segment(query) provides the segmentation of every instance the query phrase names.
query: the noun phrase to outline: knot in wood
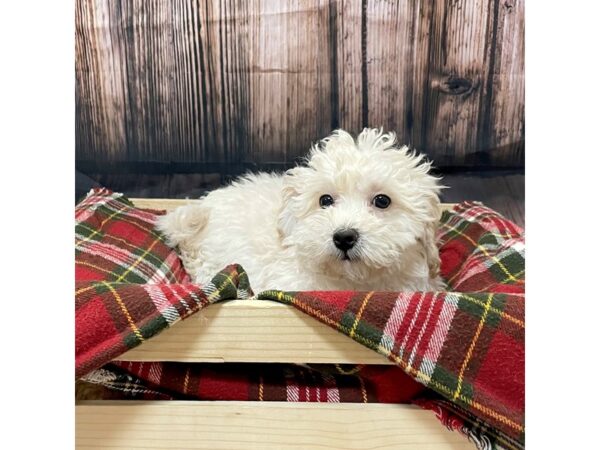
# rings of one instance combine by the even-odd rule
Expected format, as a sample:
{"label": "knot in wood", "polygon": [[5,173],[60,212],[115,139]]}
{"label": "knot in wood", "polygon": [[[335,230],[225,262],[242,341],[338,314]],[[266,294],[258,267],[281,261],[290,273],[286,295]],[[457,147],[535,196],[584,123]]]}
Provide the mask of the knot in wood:
{"label": "knot in wood", "polygon": [[440,89],[444,92],[451,95],[458,95],[463,94],[468,92],[472,89],[473,85],[472,81],[466,78],[450,76],[443,80],[440,84]]}
{"label": "knot in wood", "polygon": [[515,0],[507,0],[504,2],[504,6],[508,13],[511,13],[515,5]]}

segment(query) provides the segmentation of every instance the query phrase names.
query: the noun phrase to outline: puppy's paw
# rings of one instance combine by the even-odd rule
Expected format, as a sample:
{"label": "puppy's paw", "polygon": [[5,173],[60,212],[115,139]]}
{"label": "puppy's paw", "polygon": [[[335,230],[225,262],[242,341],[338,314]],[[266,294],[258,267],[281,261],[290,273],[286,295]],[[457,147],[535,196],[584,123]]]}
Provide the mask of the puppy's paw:
{"label": "puppy's paw", "polygon": [[199,204],[189,204],[177,208],[158,219],[155,226],[157,230],[164,234],[167,239],[167,245],[172,247],[179,246],[185,246],[195,240],[208,222],[209,212],[207,208]]}

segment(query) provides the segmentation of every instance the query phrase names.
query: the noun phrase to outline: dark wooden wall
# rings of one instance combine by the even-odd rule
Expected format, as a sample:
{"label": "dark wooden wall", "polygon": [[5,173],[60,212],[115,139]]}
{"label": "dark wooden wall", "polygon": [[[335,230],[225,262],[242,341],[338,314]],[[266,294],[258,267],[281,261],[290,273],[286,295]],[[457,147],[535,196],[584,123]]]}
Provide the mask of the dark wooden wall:
{"label": "dark wooden wall", "polygon": [[366,126],[380,126],[396,131],[401,141],[427,153],[437,166],[500,167],[523,167],[524,156],[524,0],[322,0],[318,1],[236,0],[76,0],[76,160],[83,166],[154,161],[180,163],[178,167],[210,172],[241,166],[276,167],[289,165],[314,142],[339,126],[355,133]]}

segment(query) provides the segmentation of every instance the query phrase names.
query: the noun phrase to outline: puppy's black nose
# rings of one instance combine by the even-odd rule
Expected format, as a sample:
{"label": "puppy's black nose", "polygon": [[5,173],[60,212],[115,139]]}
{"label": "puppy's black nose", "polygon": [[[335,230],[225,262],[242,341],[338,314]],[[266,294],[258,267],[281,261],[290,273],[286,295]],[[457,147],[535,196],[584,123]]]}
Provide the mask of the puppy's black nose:
{"label": "puppy's black nose", "polygon": [[357,241],[359,237],[359,233],[354,229],[344,229],[346,230],[341,230],[334,233],[333,238],[334,243],[337,248],[345,252],[349,250],[354,246]]}

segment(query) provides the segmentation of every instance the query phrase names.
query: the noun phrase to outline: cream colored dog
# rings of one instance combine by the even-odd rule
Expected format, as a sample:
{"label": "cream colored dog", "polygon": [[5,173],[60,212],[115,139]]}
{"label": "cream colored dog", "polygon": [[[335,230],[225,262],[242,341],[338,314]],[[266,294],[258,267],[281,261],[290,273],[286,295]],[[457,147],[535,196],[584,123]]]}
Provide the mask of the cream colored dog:
{"label": "cream colored dog", "polygon": [[197,283],[205,283],[227,264],[240,263],[245,269],[255,292],[270,289],[293,290],[351,290],[416,291],[439,290],[444,287],[438,275],[439,257],[435,239],[436,228],[440,217],[439,180],[428,174],[431,164],[405,147],[397,147],[394,134],[375,129],[364,129],[355,141],[346,131],[338,130],[312,148],[304,166],[295,167],[284,174],[257,173],[244,176],[230,185],[216,190],[199,200],[178,208],[160,219],[157,226],[167,237],[170,245],[178,247],[185,267]]}

